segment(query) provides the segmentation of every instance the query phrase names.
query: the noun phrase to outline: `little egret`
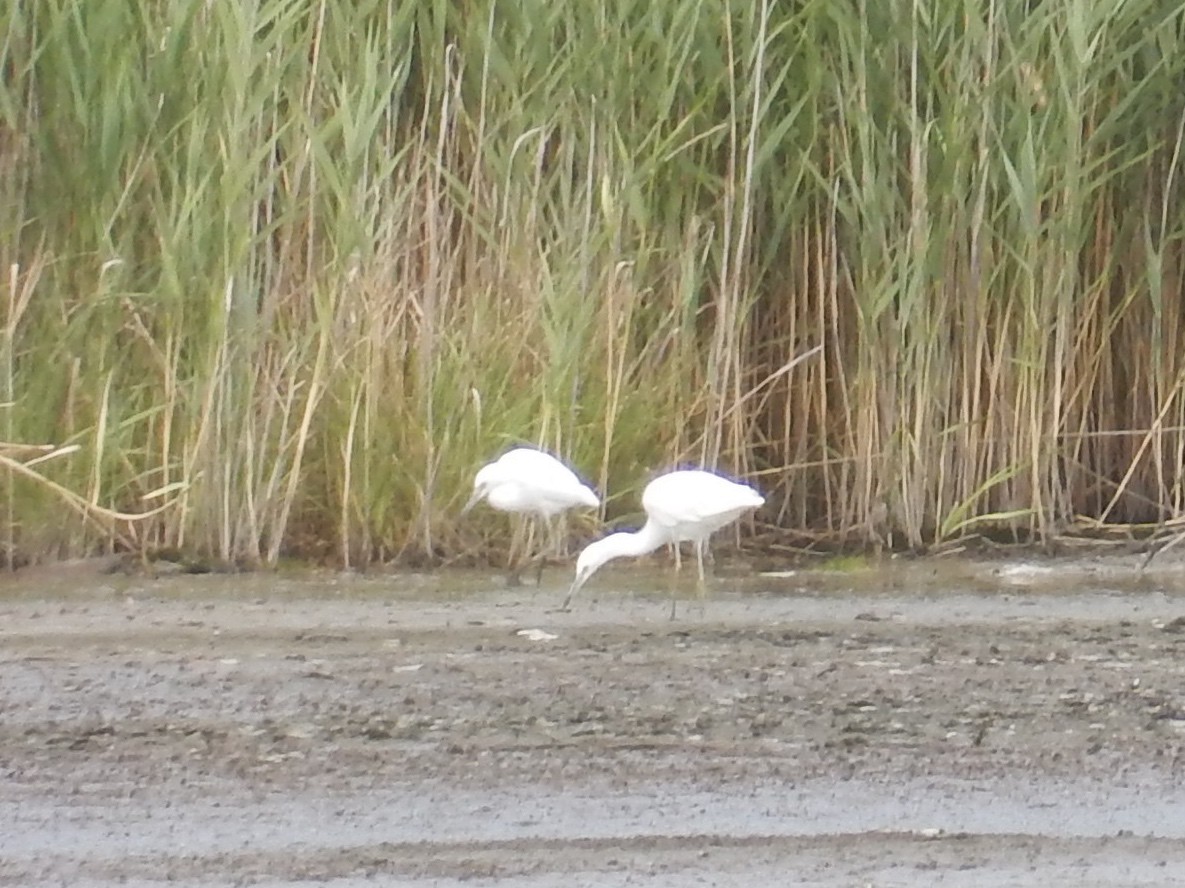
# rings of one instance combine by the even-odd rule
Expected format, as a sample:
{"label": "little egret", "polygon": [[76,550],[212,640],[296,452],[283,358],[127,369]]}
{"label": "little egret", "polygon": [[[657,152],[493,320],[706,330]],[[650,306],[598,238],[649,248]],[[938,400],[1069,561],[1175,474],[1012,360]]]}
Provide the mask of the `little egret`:
{"label": "little egret", "polygon": [[[551,532],[550,518],[568,509],[580,506],[598,509],[600,500],[591,488],[582,483],[572,470],[554,456],[540,450],[524,447],[510,450],[495,461],[484,466],[475,474],[473,494],[462,510],[462,516],[484,499],[496,510],[539,517]],[[541,577],[544,553],[540,553],[537,580]],[[511,573],[511,582],[517,581],[519,569]],[[528,538],[527,549],[531,548],[533,533]]]}
{"label": "little egret", "polygon": [[[700,589],[704,587],[704,555],[710,535],[747,512],[763,505],[764,499],[755,489],[704,470],[679,470],[662,475],[647,484],[642,496],[642,504],[648,518],[639,531],[614,533],[587,546],[578,557],[575,578],[561,609],[567,610],[574,595],[601,566],[614,558],[645,555],[664,544],[674,544],[677,570],[679,566],[679,543],[686,541],[695,543]],[[675,601],[672,597],[672,619],[675,613]]]}

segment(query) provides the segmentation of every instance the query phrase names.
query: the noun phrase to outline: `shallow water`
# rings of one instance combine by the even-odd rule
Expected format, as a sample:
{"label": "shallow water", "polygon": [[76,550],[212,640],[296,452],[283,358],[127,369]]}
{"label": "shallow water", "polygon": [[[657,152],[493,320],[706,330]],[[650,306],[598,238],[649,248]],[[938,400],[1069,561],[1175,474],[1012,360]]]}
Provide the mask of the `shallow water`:
{"label": "shallow water", "polygon": [[809,780],[790,785],[744,784],[712,791],[661,783],[635,792],[542,791],[530,786],[478,792],[421,783],[379,788],[362,796],[325,796],[297,793],[255,800],[239,800],[231,807],[220,801],[186,803],[184,820],[179,822],[170,800],[109,799],[99,806],[30,800],[0,805],[5,831],[4,852],[7,859],[34,861],[68,851],[96,861],[139,855],[226,855],[248,849],[256,853],[282,852],[297,847],[342,848],[383,843],[504,843],[519,840],[594,840],[676,836],[756,837],[806,837],[876,832],[929,834],[1038,835],[1053,838],[1095,838],[1127,833],[1142,837],[1185,839],[1185,789],[1161,785],[1156,774],[1119,786],[1079,780],[996,781],[991,783],[932,778],[900,784],[854,780]]}

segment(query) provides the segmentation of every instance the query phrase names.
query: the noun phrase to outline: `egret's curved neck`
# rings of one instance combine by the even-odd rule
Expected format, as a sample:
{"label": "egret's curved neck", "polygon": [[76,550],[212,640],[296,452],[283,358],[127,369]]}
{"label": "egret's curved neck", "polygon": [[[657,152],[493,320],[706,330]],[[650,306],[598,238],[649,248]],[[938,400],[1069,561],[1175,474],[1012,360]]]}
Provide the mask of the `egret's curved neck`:
{"label": "egret's curved neck", "polygon": [[642,528],[635,532],[621,532],[610,535],[589,545],[581,554],[577,563],[577,572],[562,608],[566,610],[573,596],[582,586],[592,574],[608,561],[621,557],[642,555],[651,552],[667,541],[668,536],[659,526],[648,520]]}
{"label": "egret's curved neck", "polygon": [[602,541],[604,558],[602,562],[621,557],[633,557],[646,554],[658,548],[665,540],[665,536],[657,525],[648,520],[639,531],[631,532],[624,532],[613,534]]}

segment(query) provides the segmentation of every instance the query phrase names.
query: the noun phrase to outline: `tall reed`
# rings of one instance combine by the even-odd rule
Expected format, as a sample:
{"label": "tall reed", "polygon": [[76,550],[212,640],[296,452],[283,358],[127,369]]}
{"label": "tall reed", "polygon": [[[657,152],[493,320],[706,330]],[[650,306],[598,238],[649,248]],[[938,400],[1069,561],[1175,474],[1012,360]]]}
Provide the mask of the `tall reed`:
{"label": "tall reed", "polygon": [[[114,514],[168,507],[135,524],[116,545],[187,550],[230,561],[273,563],[287,553],[350,563],[452,559],[502,543],[503,524],[455,518],[476,466],[512,442],[534,442],[563,453],[609,496],[606,517],[628,521],[647,477],[673,464],[702,462],[754,477],[771,502],[758,520],[787,534],[921,547],[986,528],[1046,539],[1094,523],[1160,522],[1181,512],[1185,420],[1182,311],[1183,6],[1153,0],[949,3],[921,0],[733,4],[717,0],[409,4],[390,0],[261,0],[251,3],[13,0],[0,15],[0,258],[5,274],[4,441],[80,447],[43,467],[47,480]],[[60,515],[60,496],[35,478],[6,473],[6,548],[10,562],[112,546],[111,527]]]}

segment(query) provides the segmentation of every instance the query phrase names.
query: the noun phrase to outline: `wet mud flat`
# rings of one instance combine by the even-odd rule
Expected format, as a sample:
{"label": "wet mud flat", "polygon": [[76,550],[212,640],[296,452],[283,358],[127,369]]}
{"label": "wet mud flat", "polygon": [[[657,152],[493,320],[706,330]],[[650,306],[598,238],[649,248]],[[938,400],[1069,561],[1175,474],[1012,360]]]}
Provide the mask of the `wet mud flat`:
{"label": "wet mud flat", "polygon": [[0,883],[16,885],[639,885],[1178,885],[1185,874],[1185,566],[1169,561],[1141,575],[1124,559],[1064,559],[1054,562],[918,562],[843,573],[813,571],[716,579],[707,602],[681,602],[678,619],[668,620],[666,574],[608,570],[568,614],[555,611],[567,574],[549,570],[541,588],[507,589],[495,573],[283,578],[264,575],[148,579],[55,573],[20,575],[0,587]]}

